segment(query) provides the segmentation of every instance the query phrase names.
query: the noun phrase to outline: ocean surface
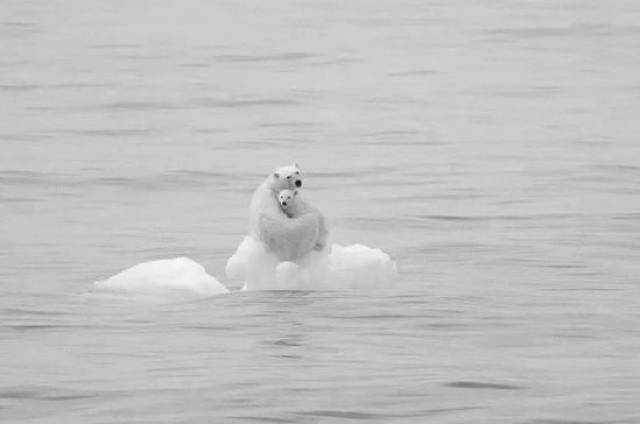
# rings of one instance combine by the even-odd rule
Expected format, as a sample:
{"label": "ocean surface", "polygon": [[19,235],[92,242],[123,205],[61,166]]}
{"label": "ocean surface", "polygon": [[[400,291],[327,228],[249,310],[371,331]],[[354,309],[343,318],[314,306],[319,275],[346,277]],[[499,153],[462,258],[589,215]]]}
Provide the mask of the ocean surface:
{"label": "ocean surface", "polygon": [[[640,3],[636,1],[215,1],[4,1],[0,1],[0,423],[331,423],[335,422],[579,424],[640,423]],[[296,161],[305,173],[304,196],[328,216],[334,241],[378,247],[396,259],[400,276],[383,289],[243,292],[224,276],[224,265],[246,233],[248,204],[253,190],[273,168]],[[233,291],[229,294],[191,301],[147,302],[91,296],[93,284],[139,262],[188,255]]]}

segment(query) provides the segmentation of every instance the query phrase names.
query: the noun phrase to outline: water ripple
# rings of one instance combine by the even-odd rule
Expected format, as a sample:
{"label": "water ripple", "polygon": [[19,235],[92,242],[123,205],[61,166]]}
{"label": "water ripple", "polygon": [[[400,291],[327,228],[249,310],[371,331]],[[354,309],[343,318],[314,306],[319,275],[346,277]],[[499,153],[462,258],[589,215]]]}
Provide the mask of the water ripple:
{"label": "water ripple", "polygon": [[527,389],[527,387],[514,385],[494,383],[481,382],[471,381],[453,381],[455,382],[445,383],[444,386],[449,387],[457,388],[474,389],[483,389],[506,390],[520,390]]}
{"label": "water ripple", "polygon": [[217,99],[203,99],[195,100],[194,103],[201,107],[218,108],[247,108],[277,106],[293,106],[299,104],[299,102],[294,100],[281,98],[265,98],[261,99],[231,99],[227,100]]}
{"label": "water ripple", "polygon": [[55,401],[61,401],[85,399],[98,397],[98,394],[84,391],[80,393],[76,391],[55,387],[35,386],[26,385],[28,386],[16,386],[0,388],[0,399],[40,400]]}
{"label": "water ripple", "polygon": [[254,62],[258,63],[263,62],[272,62],[295,61],[314,59],[319,57],[318,55],[302,52],[287,52],[289,53],[284,53],[260,55],[236,54],[229,54],[217,55],[212,58],[215,60],[225,62],[247,63]]}
{"label": "water ripple", "polygon": [[239,416],[235,415],[228,418],[257,422],[260,423],[264,422],[279,423],[294,423],[298,421],[295,419],[291,419],[274,417],[264,416],[263,415],[257,416]]}

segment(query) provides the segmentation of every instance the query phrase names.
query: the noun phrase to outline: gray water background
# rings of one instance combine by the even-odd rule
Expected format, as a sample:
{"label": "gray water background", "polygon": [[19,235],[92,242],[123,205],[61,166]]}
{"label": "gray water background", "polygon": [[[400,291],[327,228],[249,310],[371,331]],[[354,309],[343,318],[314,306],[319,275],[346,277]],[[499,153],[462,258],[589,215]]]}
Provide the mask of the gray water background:
{"label": "gray water background", "polygon": [[[640,423],[640,142],[640,3],[633,1],[227,1],[130,1],[0,1],[0,421],[4,423],[378,422],[507,423]],[[330,292],[238,292],[199,301],[163,304],[102,300],[85,295],[94,282],[142,261],[186,254],[226,284],[224,265],[246,231],[247,206],[252,191],[272,168],[296,160],[306,173],[304,194],[329,217],[334,241],[380,247],[397,259],[401,277],[386,290]]]}

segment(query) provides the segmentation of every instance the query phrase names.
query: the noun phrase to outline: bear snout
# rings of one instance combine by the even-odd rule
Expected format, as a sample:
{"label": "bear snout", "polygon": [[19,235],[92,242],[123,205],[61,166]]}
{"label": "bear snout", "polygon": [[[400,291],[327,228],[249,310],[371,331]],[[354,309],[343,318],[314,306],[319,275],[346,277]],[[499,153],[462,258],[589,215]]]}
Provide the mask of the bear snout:
{"label": "bear snout", "polygon": [[295,183],[296,187],[300,188],[302,186],[302,182],[301,180],[297,180]]}

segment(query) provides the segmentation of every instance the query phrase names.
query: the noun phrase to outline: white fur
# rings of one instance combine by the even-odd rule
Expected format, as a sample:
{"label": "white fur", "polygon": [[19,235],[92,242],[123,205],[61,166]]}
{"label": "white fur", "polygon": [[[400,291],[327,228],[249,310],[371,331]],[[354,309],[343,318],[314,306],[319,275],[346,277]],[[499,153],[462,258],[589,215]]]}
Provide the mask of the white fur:
{"label": "white fur", "polygon": [[319,209],[307,203],[299,194],[298,190],[285,189],[280,191],[278,195],[278,199],[282,209],[289,218],[296,218],[306,214],[313,214],[318,221],[318,236],[313,249],[318,250],[323,250],[327,245],[327,241],[329,232],[327,227],[326,220],[324,216]]}

